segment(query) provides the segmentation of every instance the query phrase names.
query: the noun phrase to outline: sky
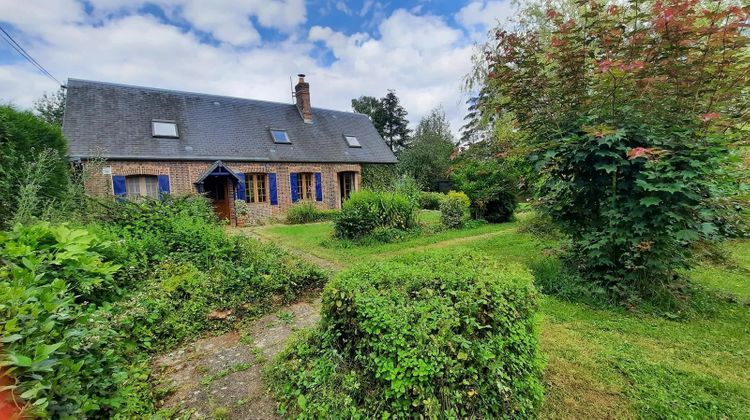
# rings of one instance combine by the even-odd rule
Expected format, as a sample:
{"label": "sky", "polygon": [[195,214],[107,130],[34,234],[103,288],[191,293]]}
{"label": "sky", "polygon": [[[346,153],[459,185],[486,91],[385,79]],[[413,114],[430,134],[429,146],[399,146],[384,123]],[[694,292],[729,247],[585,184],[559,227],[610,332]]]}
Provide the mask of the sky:
{"label": "sky", "polygon": [[[466,112],[463,78],[471,71],[471,56],[488,32],[515,12],[510,0],[411,0],[407,1],[267,0],[0,0],[0,25],[60,82],[76,78],[292,103],[289,77],[304,72],[309,82],[312,106],[351,111],[351,99],[363,95],[383,97],[389,88],[395,90],[413,126],[434,107],[442,106],[456,134]],[[58,84],[41,73],[0,40],[0,101],[28,109],[43,93],[57,91]]]}

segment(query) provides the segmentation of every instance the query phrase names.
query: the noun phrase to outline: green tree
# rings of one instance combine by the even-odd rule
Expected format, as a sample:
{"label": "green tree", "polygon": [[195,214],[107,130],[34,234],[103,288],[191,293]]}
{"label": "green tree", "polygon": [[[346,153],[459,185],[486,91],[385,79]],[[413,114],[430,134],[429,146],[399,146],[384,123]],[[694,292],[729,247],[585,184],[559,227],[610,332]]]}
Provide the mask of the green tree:
{"label": "green tree", "polygon": [[62,126],[63,117],[65,108],[66,91],[62,86],[56,93],[49,93],[45,92],[41,98],[37,99],[34,103],[34,109],[41,119],[51,124],[58,126]]}
{"label": "green tree", "polygon": [[374,126],[386,142],[393,152],[397,152],[405,148],[409,142],[410,130],[408,127],[407,112],[400,104],[400,102],[394,90],[388,90],[388,93],[382,98],[378,99],[371,96],[362,96],[356,99],[352,99],[352,109],[356,112],[370,116]]}
{"label": "green tree", "polygon": [[411,130],[408,128],[407,111],[400,105],[400,101],[396,95],[394,90],[389,90],[385,97],[381,99],[383,106],[384,114],[383,127],[383,137],[391,149],[395,152],[406,148],[409,142]]}
{"label": "green tree", "polygon": [[628,3],[587,0],[548,9],[543,21],[533,9],[514,31],[498,31],[484,52],[485,86],[489,99],[480,103],[482,114],[513,117],[529,159],[541,175],[539,191],[544,209],[574,238],[569,257],[581,275],[623,298],[657,297],[673,287],[680,269],[690,266],[690,244],[697,239],[710,238],[716,228],[706,221],[710,213],[711,184],[722,168],[730,145],[748,137],[744,128],[750,116],[748,36],[747,30],[750,8],[730,1],[703,3],[692,0],[641,1]]}
{"label": "green tree", "polygon": [[385,111],[383,106],[383,102],[379,99],[371,96],[360,96],[360,98],[352,99],[351,104],[354,111],[361,114],[368,115],[379,134],[384,138],[384,129]]}
{"label": "green tree", "polygon": [[441,108],[436,108],[421,120],[416,128],[414,136],[409,148],[401,152],[399,159],[400,171],[415,179],[423,190],[435,190],[437,181],[446,179],[450,163],[450,158],[456,146],[456,141],[451,132],[450,126],[444,112]]}
{"label": "green tree", "polygon": [[[40,203],[42,207],[63,199],[68,190],[69,176],[67,157],[67,145],[59,127],[45,122],[30,112],[19,111],[9,106],[1,106],[0,111],[0,225],[6,224],[16,212],[18,204],[25,201]],[[39,186],[32,189],[39,196],[32,201],[27,197],[21,197],[19,192],[30,190],[26,186],[31,181]],[[40,170],[30,171],[39,161],[48,166]],[[41,214],[43,208],[30,209],[37,216]],[[37,173],[33,180],[27,179],[29,173]]]}

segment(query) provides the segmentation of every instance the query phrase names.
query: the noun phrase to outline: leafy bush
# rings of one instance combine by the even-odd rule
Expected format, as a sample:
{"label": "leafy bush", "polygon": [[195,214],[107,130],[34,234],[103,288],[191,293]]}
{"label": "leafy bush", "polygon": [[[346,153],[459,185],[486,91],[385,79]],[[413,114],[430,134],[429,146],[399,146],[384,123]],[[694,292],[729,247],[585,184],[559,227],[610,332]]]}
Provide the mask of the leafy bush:
{"label": "leafy bush", "polygon": [[209,329],[227,329],[231,323],[208,319],[212,310],[230,311],[232,321],[244,315],[259,315],[280,302],[290,302],[306,290],[321,286],[326,277],[325,273],[272,245],[264,244],[245,236],[227,236],[203,197],[113,204],[106,213],[108,219],[90,231],[46,224],[19,226],[11,232],[0,234],[0,339],[6,351],[0,355],[0,366],[7,366],[18,381],[17,390],[21,397],[32,404],[34,417],[74,418],[85,417],[107,418],[116,414],[125,417],[143,417],[154,410],[148,383],[148,352],[164,349]]}
{"label": "leafy bush", "polygon": [[407,198],[412,201],[416,205],[418,205],[421,193],[421,189],[419,185],[415,179],[407,175],[403,175],[394,181],[392,187],[394,192],[403,196]]}
{"label": "leafy bush", "polygon": [[107,417],[112,414],[135,415],[149,409],[151,401],[148,392],[146,360],[138,355],[129,354],[121,347],[123,340],[108,322],[103,322],[104,314],[86,300],[96,301],[108,294],[117,266],[104,261],[99,251],[106,245],[85,230],[71,229],[64,225],[38,224],[30,227],[17,226],[12,232],[0,233],[0,338],[4,348],[0,356],[0,364],[9,367],[9,373],[17,379],[16,391],[30,406],[29,415],[37,417]]}
{"label": "leafy bush", "polygon": [[464,193],[460,192],[450,191],[440,204],[441,220],[444,225],[449,228],[459,228],[463,226],[469,215],[470,200]]}
{"label": "leafy bush", "polygon": [[515,167],[509,163],[495,159],[491,160],[459,159],[453,164],[452,179],[456,189],[465,193],[470,199],[474,217],[484,219],[492,223],[498,223],[510,220],[517,204],[518,178]]}
{"label": "leafy bush", "polygon": [[324,221],[333,219],[338,212],[337,210],[325,209],[321,209],[313,201],[302,201],[292,205],[287,211],[286,218],[286,222],[290,224],[300,224]]}
{"label": "leafy bush", "polygon": [[10,221],[12,217],[20,218],[17,212],[21,204],[25,204],[19,221],[27,221],[28,216],[39,217],[56,202],[65,201],[69,183],[67,153],[67,146],[59,127],[46,123],[31,113],[19,111],[10,106],[0,106],[0,227],[13,225]]}
{"label": "leafy bush", "polygon": [[746,91],[735,86],[746,86],[750,60],[746,27],[748,11],[732,2],[698,6],[689,0],[677,0],[666,2],[580,2],[576,8],[551,4],[544,19],[537,19],[539,8],[526,9],[530,24],[519,30],[497,32],[485,51],[483,88],[485,96],[478,110],[487,121],[511,114],[523,139],[516,148],[532,162],[540,176],[539,189],[544,209],[574,241],[569,259],[582,277],[626,301],[660,296],[682,282],[678,273],[692,264],[690,243],[716,235],[716,226],[710,222],[712,186],[722,174],[732,148],[746,140],[748,115],[736,112],[737,105],[747,103]]}
{"label": "leafy bush", "polygon": [[560,239],[564,236],[562,233],[549,215],[534,211],[532,211],[523,217],[519,217],[518,226],[518,232],[523,233],[527,233],[543,239],[549,239],[553,240]]}
{"label": "leafy bush", "polygon": [[541,369],[534,318],[536,295],[530,273],[518,265],[501,266],[490,260],[470,255],[433,254],[411,257],[400,261],[362,265],[342,273],[326,286],[322,299],[322,321],[319,328],[290,346],[268,372],[283,411],[292,416],[298,414],[305,418],[338,417],[427,417],[532,418],[542,398]]}
{"label": "leafy bush", "polygon": [[420,208],[428,210],[438,210],[443,199],[445,198],[445,194],[437,192],[420,192],[419,203]]}
{"label": "leafy bush", "polygon": [[388,164],[361,164],[361,188],[376,191],[385,191],[391,189],[394,182],[398,177],[398,169],[396,165]]}
{"label": "leafy bush", "polygon": [[336,237],[352,239],[361,237],[370,234],[378,227],[392,228],[406,230],[416,225],[416,205],[414,201],[400,194],[391,192],[378,192],[363,190],[352,194],[349,199],[344,202],[342,210],[334,219],[334,233]]}

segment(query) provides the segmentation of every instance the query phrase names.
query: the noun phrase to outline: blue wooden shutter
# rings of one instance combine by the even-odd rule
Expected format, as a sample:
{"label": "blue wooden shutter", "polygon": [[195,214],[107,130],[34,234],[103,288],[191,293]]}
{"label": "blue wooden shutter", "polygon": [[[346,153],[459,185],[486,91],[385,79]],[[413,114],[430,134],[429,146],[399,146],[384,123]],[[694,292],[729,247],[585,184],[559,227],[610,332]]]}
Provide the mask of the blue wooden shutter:
{"label": "blue wooden shutter", "polygon": [[298,178],[297,173],[290,173],[290,180],[291,196],[292,202],[297,202],[299,198],[298,195]]}
{"label": "blue wooden shutter", "polygon": [[269,187],[270,203],[272,205],[278,205],[277,185],[276,180],[276,173],[269,173],[268,176]]}
{"label": "blue wooden shutter", "polygon": [[113,190],[115,197],[119,200],[125,199],[126,194],[126,180],[125,176],[112,176]]}
{"label": "blue wooden shutter", "polygon": [[169,194],[170,192],[170,185],[169,176],[167,175],[159,175],[158,178],[158,190],[160,195],[163,194]]}
{"label": "blue wooden shutter", "polygon": [[315,185],[316,201],[320,202],[323,201],[322,186],[322,175],[319,171],[314,174],[315,180]]}
{"label": "blue wooden shutter", "polygon": [[239,178],[237,186],[236,195],[236,199],[245,201],[246,199],[246,181],[245,174],[243,173],[236,173],[236,174]]}

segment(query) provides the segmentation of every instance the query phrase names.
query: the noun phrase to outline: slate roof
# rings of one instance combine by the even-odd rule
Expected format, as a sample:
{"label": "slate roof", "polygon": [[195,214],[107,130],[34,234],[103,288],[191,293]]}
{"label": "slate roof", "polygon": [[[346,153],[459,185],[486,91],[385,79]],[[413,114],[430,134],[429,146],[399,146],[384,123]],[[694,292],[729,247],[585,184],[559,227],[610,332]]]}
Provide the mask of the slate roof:
{"label": "slate roof", "polygon": [[[63,131],[68,141],[70,158],[104,157],[108,159],[169,160],[202,160],[339,163],[396,163],[396,158],[374,127],[366,115],[312,107],[313,124],[305,124],[295,105],[264,101],[82,80],[68,79]],[[151,124],[153,119],[177,121],[179,138],[153,138]],[[275,144],[269,129],[285,129],[292,144]],[[354,148],[348,146],[344,136],[356,136],[362,147]]]}

